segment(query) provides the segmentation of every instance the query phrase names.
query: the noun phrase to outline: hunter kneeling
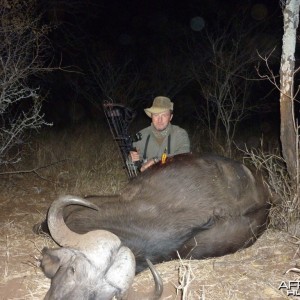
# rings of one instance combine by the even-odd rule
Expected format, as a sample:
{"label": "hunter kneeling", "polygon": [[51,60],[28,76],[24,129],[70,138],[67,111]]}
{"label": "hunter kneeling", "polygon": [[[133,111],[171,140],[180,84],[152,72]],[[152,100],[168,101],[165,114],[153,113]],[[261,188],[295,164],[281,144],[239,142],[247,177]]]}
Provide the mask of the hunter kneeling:
{"label": "hunter kneeling", "polygon": [[190,152],[190,141],[186,131],[178,126],[170,124],[173,117],[173,109],[174,105],[169,98],[162,96],[157,96],[153,102],[152,107],[145,109],[145,113],[151,118],[152,122],[150,126],[140,131],[142,136],[141,140],[133,143],[133,145],[138,151],[130,151],[130,157],[133,162],[141,161],[143,163],[140,169],[141,173],[154,164],[160,161],[164,163],[167,157]]}

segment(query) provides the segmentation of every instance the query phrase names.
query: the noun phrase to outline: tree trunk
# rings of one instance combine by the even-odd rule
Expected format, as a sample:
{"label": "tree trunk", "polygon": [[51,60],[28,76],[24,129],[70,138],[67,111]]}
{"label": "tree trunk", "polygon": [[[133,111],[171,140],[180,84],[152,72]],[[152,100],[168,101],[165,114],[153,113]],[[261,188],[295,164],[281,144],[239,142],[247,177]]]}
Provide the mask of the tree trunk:
{"label": "tree trunk", "polygon": [[287,169],[289,174],[294,181],[297,177],[297,136],[294,113],[294,76],[295,60],[296,32],[299,21],[299,10],[300,0],[287,0],[283,11],[284,21],[284,30],[281,61],[280,72],[280,104],[281,126],[280,138],[282,145],[282,153],[287,165]]}

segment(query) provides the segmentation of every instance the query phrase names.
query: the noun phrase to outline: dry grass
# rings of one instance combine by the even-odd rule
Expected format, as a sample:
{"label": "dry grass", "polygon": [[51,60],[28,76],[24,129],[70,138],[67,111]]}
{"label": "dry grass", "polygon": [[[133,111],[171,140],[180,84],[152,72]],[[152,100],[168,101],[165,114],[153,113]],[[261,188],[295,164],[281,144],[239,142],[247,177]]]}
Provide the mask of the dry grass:
{"label": "dry grass", "polygon": [[[60,194],[73,193],[79,195],[88,194],[117,193],[127,180],[125,172],[122,168],[117,150],[109,134],[104,132],[98,125],[85,125],[74,130],[55,132],[49,131],[35,139],[32,147],[23,150],[28,154],[18,170],[36,169],[36,172],[2,176],[0,182],[0,254],[1,258],[0,273],[0,300],[19,299],[31,300],[42,299],[49,287],[50,282],[42,273],[38,266],[38,259],[43,246],[55,247],[55,243],[47,237],[37,236],[32,233],[32,226],[43,219],[51,202]],[[179,260],[158,265],[158,270],[162,277],[165,287],[162,299],[206,300],[223,299],[293,299],[277,289],[281,281],[300,280],[299,273],[286,271],[299,265],[299,240],[295,239],[285,232],[269,229],[253,246],[232,255],[199,261]],[[146,300],[153,287],[151,274],[147,270],[136,277],[128,299]],[[272,216],[276,218],[276,210]]]}
{"label": "dry grass", "polygon": [[[297,253],[298,246],[292,244],[290,236],[286,233],[273,230],[268,230],[254,245],[246,249],[231,255],[199,261],[191,260],[179,260],[158,265],[157,268],[163,278],[165,289],[163,299],[182,299],[186,300],[211,299],[231,299],[291,299],[291,297],[287,297],[284,291],[278,289],[281,281],[296,280],[300,279],[299,274],[295,273],[289,273],[285,274],[289,267],[294,265],[299,261],[299,257]],[[147,290],[143,293],[149,293],[150,289],[148,287],[152,280],[149,270],[136,277],[133,285],[133,289],[138,290]]]}
{"label": "dry grass", "polygon": [[288,174],[284,160],[279,153],[267,153],[260,149],[253,149],[249,150],[247,149],[244,151],[246,163],[249,163],[257,169],[262,171],[265,175],[266,181],[265,183],[268,187],[273,199],[271,204],[272,204],[270,211],[270,225],[276,229],[290,230],[292,224],[298,220],[300,216],[299,207],[299,199],[297,191],[298,187],[294,185]]}
{"label": "dry grass", "polygon": [[[0,266],[0,299],[41,299],[49,287],[49,283],[40,272],[37,259],[40,255],[41,249],[45,246],[53,247],[54,243],[48,238],[38,236],[34,236],[31,230],[33,223],[40,221],[40,215],[38,210],[42,210],[41,203],[38,203],[38,198],[30,198],[24,190],[19,191],[19,195],[13,196],[9,193],[5,189],[1,196],[1,204],[0,248],[0,252],[2,264]],[[45,209],[47,204],[43,200]]]}
{"label": "dry grass", "polygon": [[74,193],[78,194],[93,193],[97,194],[116,193],[127,180],[125,172],[122,168],[120,155],[116,146],[112,139],[110,133],[99,124],[84,124],[78,127],[57,131],[53,131],[49,130],[46,134],[37,136],[29,149],[26,149],[28,159],[24,161],[23,166],[28,169],[38,168],[37,172],[40,177],[50,181],[54,184],[57,191]]}
{"label": "dry grass", "polygon": [[[51,202],[61,194],[75,194],[79,195],[92,194],[116,194],[127,181],[126,174],[122,168],[118,151],[108,132],[103,130],[101,126],[94,124],[86,124],[74,129],[59,131],[47,131],[35,137],[30,147],[23,148],[24,160],[13,170],[16,174],[1,175],[0,184],[1,193],[0,198],[0,254],[2,263],[0,267],[0,299],[42,299],[49,287],[49,281],[42,273],[38,267],[38,258],[43,247],[55,247],[54,242],[46,237],[35,236],[32,232],[32,226],[43,219]],[[25,172],[29,170],[35,170],[32,172]]]}
{"label": "dry grass", "polygon": [[[227,256],[199,261],[179,260],[158,265],[157,268],[163,279],[165,288],[162,299],[183,299],[187,300],[208,299],[291,299],[277,289],[281,281],[299,280],[299,274],[292,272],[285,274],[287,270],[299,264],[299,247],[287,233],[273,230],[268,230],[252,247]],[[6,214],[1,216],[1,235],[0,252],[2,264],[0,268],[0,299],[42,299],[49,287],[50,282],[42,273],[38,267],[37,259],[43,246],[55,247],[55,243],[46,237],[32,235],[31,226],[41,219],[41,212],[45,212],[54,195],[49,189],[49,199],[41,199],[33,191],[25,194],[20,192],[10,201],[5,203]],[[129,299],[145,299],[142,294],[149,295],[153,287],[152,277],[149,271],[145,271],[136,277]]]}

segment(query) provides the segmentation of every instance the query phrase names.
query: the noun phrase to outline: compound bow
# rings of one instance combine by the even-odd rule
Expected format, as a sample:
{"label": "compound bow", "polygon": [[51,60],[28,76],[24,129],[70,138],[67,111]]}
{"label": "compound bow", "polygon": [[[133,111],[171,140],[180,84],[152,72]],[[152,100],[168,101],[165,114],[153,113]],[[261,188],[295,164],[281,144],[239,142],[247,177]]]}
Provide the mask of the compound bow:
{"label": "compound bow", "polygon": [[117,144],[121,154],[122,158],[124,164],[129,178],[132,178],[137,176],[140,166],[140,162],[133,163],[129,155],[131,150],[135,150],[132,143],[141,139],[141,134],[139,133],[131,137],[128,130],[130,123],[132,122],[136,115],[135,111],[123,105],[114,103],[110,101],[105,101],[103,105],[104,112],[111,132],[114,140]]}

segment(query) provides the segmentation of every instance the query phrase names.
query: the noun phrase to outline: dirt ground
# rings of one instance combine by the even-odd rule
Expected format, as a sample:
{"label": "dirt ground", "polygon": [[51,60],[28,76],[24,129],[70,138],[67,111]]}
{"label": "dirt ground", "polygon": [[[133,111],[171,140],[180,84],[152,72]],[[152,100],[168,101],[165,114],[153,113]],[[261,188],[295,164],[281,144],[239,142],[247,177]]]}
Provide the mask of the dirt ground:
{"label": "dirt ground", "polygon": [[[297,299],[299,296],[287,296],[287,288],[278,289],[281,284],[287,284],[291,281],[300,281],[300,275],[297,268],[298,263],[300,267],[299,247],[300,240],[286,233],[268,229],[254,245],[237,253],[219,258],[215,258],[199,261],[193,261],[179,260],[157,265],[157,269],[163,280],[165,288],[162,299],[276,299]],[[57,246],[48,238],[32,234],[32,226],[43,219],[49,205],[60,193],[52,183],[31,173],[11,176],[0,176],[0,253],[1,257],[0,272],[0,300],[17,299],[42,299],[49,288],[50,282],[43,274],[37,265],[41,250],[44,246],[53,247]],[[132,289],[129,294],[129,299],[147,299],[153,288],[152,278],[148,270],[136,276]]]}

